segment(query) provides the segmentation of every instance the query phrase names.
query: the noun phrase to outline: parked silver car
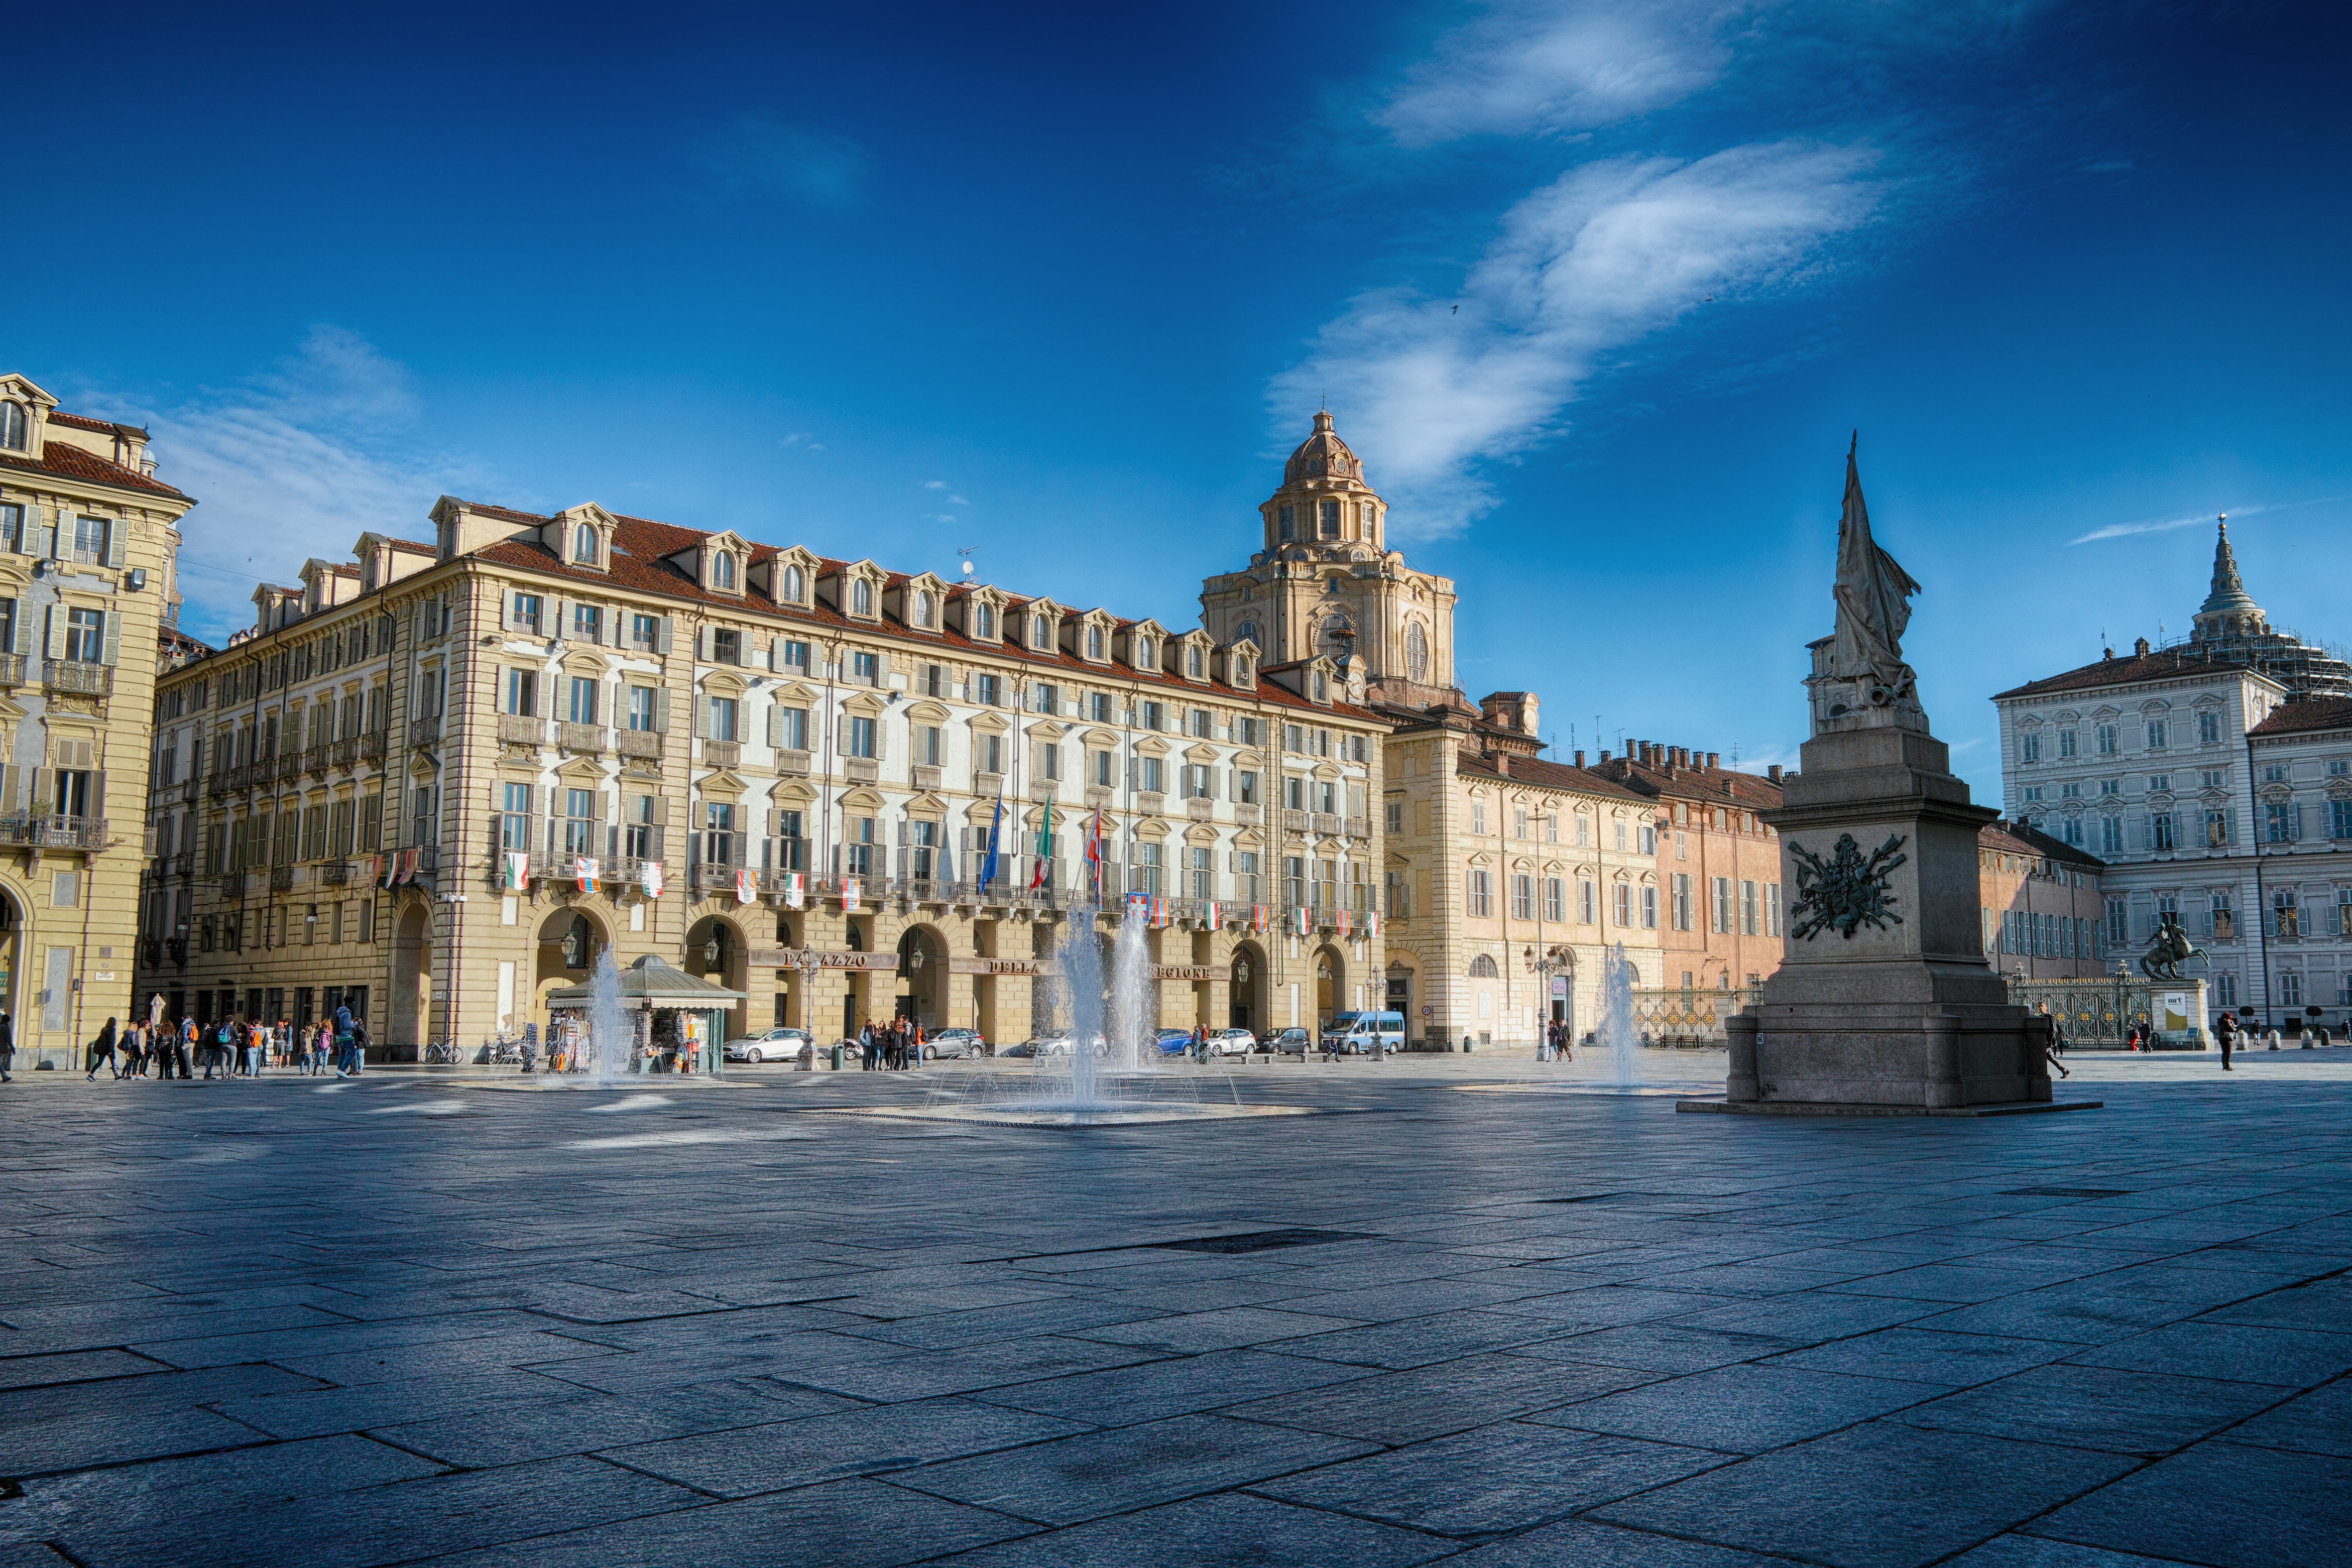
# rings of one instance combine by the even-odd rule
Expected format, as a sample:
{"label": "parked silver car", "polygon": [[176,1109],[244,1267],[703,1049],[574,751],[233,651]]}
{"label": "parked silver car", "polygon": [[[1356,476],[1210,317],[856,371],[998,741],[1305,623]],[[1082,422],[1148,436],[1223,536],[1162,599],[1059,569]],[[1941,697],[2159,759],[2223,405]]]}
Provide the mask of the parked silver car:
{"label": "parked silver car", "polygon": [[986,1042],[977,1030],[959,1027],[944,1029],[929,1035],[922,1047],[925,1060],[978,1057],[987,1054]]}
{"label": "parked silver car", "polygon": [[811,1037],[806,1030],[789,1027],[777,1027],[751,1036],[728,1041],[723,1048],[726,1061],[757,1064],[769,1061],[798,1061],[811,1049]]}
{"label": "parked silver car", "polygon": [[1210,1031],[1206,1039],[1207,1051],[1213,1055],[1237,1055],[1245,1056],[1262,1048],[1255,1037],[1247,1030],[1236,1029]]}

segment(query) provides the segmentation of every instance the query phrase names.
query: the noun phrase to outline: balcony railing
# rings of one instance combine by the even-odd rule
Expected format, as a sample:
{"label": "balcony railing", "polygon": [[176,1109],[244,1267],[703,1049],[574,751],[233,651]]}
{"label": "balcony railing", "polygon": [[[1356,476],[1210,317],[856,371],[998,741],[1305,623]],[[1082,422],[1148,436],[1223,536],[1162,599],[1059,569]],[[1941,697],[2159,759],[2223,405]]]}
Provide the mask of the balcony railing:
{"label": "balcony railing", "polygon": [[703,764],[712,767],[735,767],[740,762],[741,742],[706,738],[701,744]]}
{"label": "balcony railing", "polygon": [[441,715],[432,715],[412,719],[408,729],[409,745],[415,747],[428,747],[438,741],[441,729]]}
{"label": "balcony railing", "polygon": [[1369,821],[1366,817],[1350,817],[1345,818],[1345,831],[1348,837],[1358,839],[1368,839],[1370,835]]}
{"label": "balcony railing", "polygon": [[386,732],[381,729],[373,729],[362,733],[358,738],[358,753],[362,758],[372,761],[380,761],[385,754],[387,738]]}
{"label": "balcony railing", "polygon": [[218,883],[220,895],[225,899],[241,899],[245,892],[246,878],[243,873],[233,873],[221,875]]}
{"label": "balcony railing", "polygon": [[52,690],[79,695],[108,695],[111,693],[114,671],[110,666],[78,661],[44,660],[43,685]]}
{"label": "balcony railing", "polygon": [[911,768],[911,782],[915,788],[929,790],[937,790],[944,786],[944,768],[938,766],[918,764]]}
{"label": "balcony railing", "polygon": [[10,813],[0,816],[0,844],[42,849],[92,851],[103,849],[108,841],[108,824],[105,820],[37,813]]}
{"label": "balcony railing", "polygon": [[1188,818],[1197,821],[1208,821],[1213,819],[1214,814],[1214,802],[1209,799],[1194,798],[1185,801]]}
{"label": "balcony railing", "polygon": [[606,730],[599,725],[560,720],[557,726],[557,744],[564,750],[576,753],[600,754],[606,749]]}
{"label": "balcony railing", "polygon": [[1308,816],[1305,811],[1285,808],[1283,811],[1283,827],[1287,831],[1303,833],[1308,830]]}
{"label": "balcony railing", "polygon": [[497,738],[501,743],[537,747],[544,743],[545,730],[543,722],[531,716],[501,713],[497,719]]}
{"label": "balcony railing", "polygon": [[851,783],[877,783],[880,776],[879,763],[876,758],[845,758],[845,778]]}
{"label": "balcony railing", "polygon": [[1234,809],[1235,821],[1238,825],[1246,826],[1261,825],[1264,808],[1255,803],[1236,802]]}
{"label": "balcony railing", "polygon": [[983,798],[994,797],[1003,791],[1005,778],[1002,773],[978,772],[973,777],[973,791],[975,795]]}
{"label": "balcony railing", "polygon": [[1328,837],[1339,835],[1343,830],[1342,817],[1333,813],[1318,812],[1312,815],[1312,831],[1316,835]]}
{"label": "balcony railing", "polygon": [[338,739],[331,744],[331,764],[337,768],[348,769],[354,766],[358,758],[359,737],[354,736]]}
{"label": "balcony railing", "polygon": [[281,783],[290,783],[299,779],[302,770],[302,760],[299,752],[289,751],[277,758],[273,765],[276,780]]}
{"label": "balcony railing", "polygon": [[304,770],[316,777],[323,777],[329,768],[331,747],[327,744],[322,743],[308,747],[304,752],[302,758]]}
{"label": "balcony railing", "polygon": [[625,729],[616,732],[617,750],[623,758],[658,760],[662,753],[662,736],[657,732],[643,730]]}
{"label": "balcony railing", "polygon": [[1160,814],[1164,808],[1164,797],[1161,792],[1139,790],[1134,795],[1134,810],[1141,813],[1154,815]]}
{"label": "balcony railing", "polygon": [[293,884],[294,868],[290,865],[282,865],[270,868],[269,883],[272,892],[289,892]]}
{"label": "balcony railing", "polygon": [[330,861],[320,865],[317,869],[317,878],[321,883],[331,886],[343,886],[349,884],[352,874],[352,864],[347,861]]}
{"label": "balcony railing", "polygon": [[24,685],[26,676],[27,656],[22,654],[7,653],[0,655],[0,685],[15,686]]}

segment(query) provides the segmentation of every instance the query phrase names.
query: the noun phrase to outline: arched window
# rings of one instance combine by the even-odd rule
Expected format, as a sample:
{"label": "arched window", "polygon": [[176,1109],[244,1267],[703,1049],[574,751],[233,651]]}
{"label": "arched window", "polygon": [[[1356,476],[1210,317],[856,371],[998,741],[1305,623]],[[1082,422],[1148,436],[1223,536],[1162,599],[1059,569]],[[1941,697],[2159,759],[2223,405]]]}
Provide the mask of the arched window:
{"label": "arched window", "polygon": [[1197,680],[1204,677],[1204,656],[1199,644],[1189,645],[1187,653],[1187,674],[1190,678]]}
{"label": "arched window", "polygon": [[1318,634],[1318,650],[1335,658],[1343,657],[1352,650],[1354,636],[1353,629],[1346,618],[1340,615],[1331,615],[1322,622]]}
{"label": "arched window", "polygon": [[1429,653],[1427,636],[1421,623],[1416,621],[1409,623],[1406,639],[1406,657],[1408,678],[1416,684],[1425,682],[1427,678]]}
{"label": "arched window", "polygon": [[859,578],[853,580],[851,597],[852,613],[861,617],[872,616],[873,612],[873,590],[869,580]]}
{"label": "arched window", "polygon": [[1498,975],[1496,965],[1490,956],[1481,954],[1474,958],[1469,968],[1469,977],[1475,978],[1497,978]]}
{"label": "arched window", "polygon": [[19,402],[0,402],[0,448],[15,451],[28,450],[29,426],[25,408]]}
{"label": "arched window", "polygon": [[1258,639],[1259,628],[1254,621],[1244,621],[1236,628],[1236,640],[1256,643]]}
{"label": "arched window", "polygon": [[1320,503],[1319,513],[1320,536],[1325,538],[1338,538],[1340,533],[1341,503],[1336,500],[1328,500]]}
{"label": "arched window", "polygon": [[735,561],[731,553],[722,550],[713,554],[711,564],[711,586],[716,589],[731,590],[735,581]]}
{"label": "arched window", "polygon": [[1091,660],[1099,661],[1104,660],[1104,632],[1099,624],[1088,626],[1087,633],[1087,653]]}
{"label": "arched window", "polygon": [[1050,617],[1043,614],[1032,616],[1032,645],[1039,650],[1048,649],[1054,644],[1053,622]]}
{"label": "arched window", "polygon": [[1324,673],[1318,671],[1315,675],[1313,683],[1314,700],[1318,702],[1325,702],[1328,700],[1328,680]]}
{"label": "arched window", "polygon": [[1296,537],[1295,512],[1292,504],[1283,504],[1278,509],[1278,528],[1280,541],[1292,541]]}
{"label": "arched window", "polygon": [[927,590],[918,591],[915,607],[915,623],[919,627],[928,629],[935,624],[935,605],[933,594]]}
{"label": "arched window", "polygon": [[1156,645],[1151,638],[1141,637],[1137,640],[1135,646],[1135,664],[1139,669],[1151,669],[1156,667]]}
{"label": "arched window", "polygon": [[576,525],[573,537],[572,559],[575,563],[594,564],[597,559],[595,531],[592,525],[583,522]]}
{"label": "arched window", "polygon": [[995,635],[995,620],[992,606],[983,603],[976,607],[975,639],[984,640],[992,639]]}
{"label": "arched window", "polygon": [[783,577],[782,600],[787,602],[799,603],[804,599],[804,578],[801,568],[795,565],[786,567]]}
{"label": "arched window", "polygon": [[1236,661],[1234,667],[1234,676],[1236,684],[1245,685],[1251,683],[1254,678],[1252,662],[1245,657]]}
{"label": "arched window", "polygon": [[1374,509],[1371,502],[1360,503],[1360,518],[1364,537],[1370,538],[1374,517]]}

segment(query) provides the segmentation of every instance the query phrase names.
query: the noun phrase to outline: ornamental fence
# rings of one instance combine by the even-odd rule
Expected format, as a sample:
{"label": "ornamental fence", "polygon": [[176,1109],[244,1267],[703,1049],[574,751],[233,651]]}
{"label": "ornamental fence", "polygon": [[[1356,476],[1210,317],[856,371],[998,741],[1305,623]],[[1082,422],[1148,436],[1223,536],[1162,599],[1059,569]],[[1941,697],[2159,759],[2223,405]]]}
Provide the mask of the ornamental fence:
{"label": "ornamental fence", "polygon": [[1632,992],[1636,1035],[1643,1045],[1684,1049],[1702,1049],[1727,1044],[1724,1020],[1758,1000],[1761,988],[1747,987],[1732,988],[1685,988],[1635,989]]}
{"label": "ornamental fence", "polygon": [[2007,979],[2009,1001],[2037,1011],[2044,1003],[2058,1024],[2067,1050],[2125,1050],[2136,1030],[2158,1050],[2204,1050],[2204,983],[2200,980],[2168,983],[2137,977],[2034,980],[2012,977]]}

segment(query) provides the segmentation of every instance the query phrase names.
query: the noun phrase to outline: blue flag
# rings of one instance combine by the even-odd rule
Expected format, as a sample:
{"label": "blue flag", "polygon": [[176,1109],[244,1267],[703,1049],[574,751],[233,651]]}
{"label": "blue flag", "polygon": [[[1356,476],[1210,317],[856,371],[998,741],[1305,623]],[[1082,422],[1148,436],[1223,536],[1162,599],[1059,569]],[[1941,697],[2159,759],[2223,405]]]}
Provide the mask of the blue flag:
{"label": "blue flag", "polygon": [[998,874],[999,863],[999,841],[1004,803],[1000,792],[979,877],[979,888],[983,894]]}

